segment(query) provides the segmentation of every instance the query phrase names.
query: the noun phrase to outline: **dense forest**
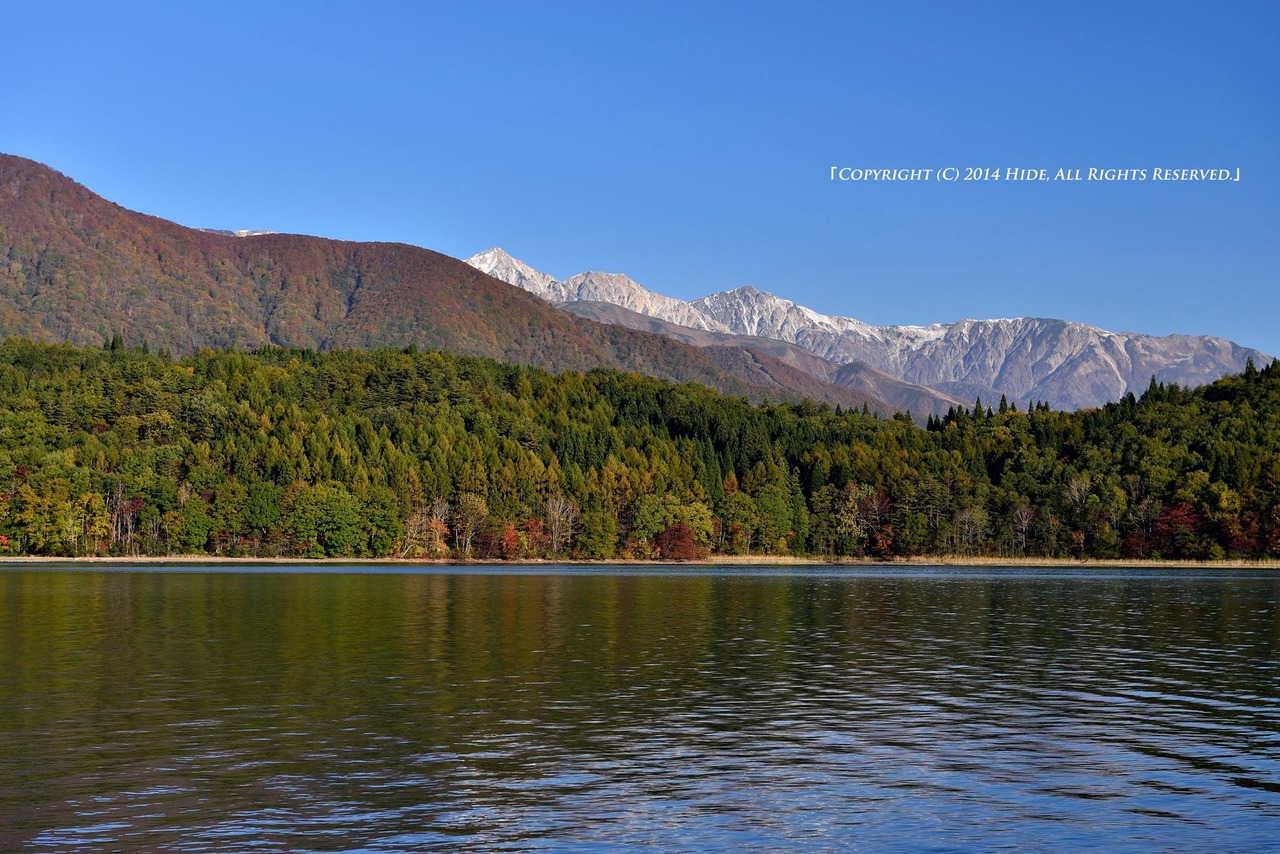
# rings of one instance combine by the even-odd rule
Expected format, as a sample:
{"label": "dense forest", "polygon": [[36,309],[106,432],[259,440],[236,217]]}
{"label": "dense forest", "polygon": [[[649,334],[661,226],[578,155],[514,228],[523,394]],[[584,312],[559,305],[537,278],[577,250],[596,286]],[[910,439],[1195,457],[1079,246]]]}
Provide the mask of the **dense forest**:
{"label": "dense forest", "polygon": [[1194,390],[1159,384],[1099,410],[1071,413],[979,403],[916,427],[905,413],[889,419],[814,403],[755,404],[708,390],[610,370],[561,373],[415,348],[329,352],[271,347],[252,352],[204,351],[180,360],[124,344],[118,337],[102,347],[82,348],[10,340],[0,345],[0,547],[9,554],[67,555],[388,556],[423,559],[630,558],[690,559],[709,553],[892,557],[937,554],[1205,559],[1280,556],[1280,361]]}

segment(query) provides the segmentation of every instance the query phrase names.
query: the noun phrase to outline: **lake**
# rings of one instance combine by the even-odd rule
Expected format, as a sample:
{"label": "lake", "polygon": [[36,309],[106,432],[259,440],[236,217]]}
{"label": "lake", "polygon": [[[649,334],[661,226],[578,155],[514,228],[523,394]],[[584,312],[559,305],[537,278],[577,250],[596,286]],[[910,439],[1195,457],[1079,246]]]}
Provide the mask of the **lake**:
{"label": "lake", "polygon": [[1280,849],[1280,573],[1271,570],[777,569],[514,568],[407,571],[399,567],[84,569],[0,569],[0,850],[250,851],[595,850],[647,846],[668,850],[963,850],[1252,851]]}

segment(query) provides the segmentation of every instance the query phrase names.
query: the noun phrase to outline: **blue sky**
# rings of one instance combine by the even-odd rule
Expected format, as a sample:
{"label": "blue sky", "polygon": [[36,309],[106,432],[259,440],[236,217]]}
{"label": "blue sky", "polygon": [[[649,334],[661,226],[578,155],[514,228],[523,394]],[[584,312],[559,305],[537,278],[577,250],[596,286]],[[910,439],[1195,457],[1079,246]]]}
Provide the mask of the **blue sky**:
{"label": "blue sky", "polygon": [[[777,4],[657,3],[67,3],[6,3],[0,150],[45,162],[117,203],[190,225],[300,232],[347,239],[403,241],[463,257],[496,244],[558,277],[588,269],[622,271],[655,290],[687,299],[748,283],[818,309],[875,323],[927,323],[979,317],[1048,316],[1141,332],[1214,334],[1280,354],[1280,3],[799,3]],[[1239,183],[954,183],[842,184],[828,179],[832,165],[881,168],[1240,168]]]}

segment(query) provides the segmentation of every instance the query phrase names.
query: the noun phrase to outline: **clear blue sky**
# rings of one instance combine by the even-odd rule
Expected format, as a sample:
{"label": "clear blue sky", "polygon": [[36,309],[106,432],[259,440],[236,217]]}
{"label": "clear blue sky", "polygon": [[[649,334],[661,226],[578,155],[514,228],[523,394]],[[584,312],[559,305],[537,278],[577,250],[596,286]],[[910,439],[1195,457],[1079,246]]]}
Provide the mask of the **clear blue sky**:
{"label": "clear blue sky", "polygon": [[[749,283],[821,310],[879,323],[928,323],[972,317],[1050,316],[1121,330],[1215,334],[1280,354],[1280,3],[856,3],[801,4],[631,3],[70,3],[6,2],[0,150],[45,162],[124,206],[196,226],[293,231],[348,239],[404,241],[462,257],[496,244],[558,277],[589,269],[625,272],[657,291],[688,298]],[[839,184],[828,179],[831,167],[1240,168],[1240,183]]]}

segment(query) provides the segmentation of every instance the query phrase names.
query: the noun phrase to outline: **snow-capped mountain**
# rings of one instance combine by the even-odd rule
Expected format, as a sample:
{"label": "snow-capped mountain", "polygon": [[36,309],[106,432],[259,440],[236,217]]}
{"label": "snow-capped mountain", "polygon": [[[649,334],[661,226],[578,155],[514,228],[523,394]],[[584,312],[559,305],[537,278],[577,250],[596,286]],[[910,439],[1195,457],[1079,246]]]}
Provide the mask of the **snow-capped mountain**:
{"label": "snow-capped mountain", "polygon": [[474,267],[559,304],[586,301],[610,303],[638,313],[695,329],[770,339],[794,344],[837,366],[860,362],[906,381],[967,400],[979,395],[989,401],[1003,394],[1015,402],[1044,401],[1060,409],[1096,407],[1131,392],[1141,393],[1153,376],[1162,381],[1198,386],[1243,368],[1249,357],[1261,364],[1271,360],[1261,352],[1218,338],[1203,336],[1159,336],[1110,332],[1080,323],[1040,318],[969,320],[926,326],[873,326],[852,318],[826,315],[747,285],[687,302],[650,291],[621,274],[583,273],[560,282],[495,248],[467,260]]}
{"label": "snow-capped mountain", "polygon": [[971,320],[928,326],[872,326],[853,319],[823,315],[753,288],[739,288],[693,301],[692,305],[739,333],[791,342],[837,365],[858,361],[902,379],[964,397],[1006,395],[1011,401],[1045,401],[1057,409],[1097,407],[1131,392],[1141,393],[1152,378],[1184,385],[1201,385],[1243,368],[1249,357],[1262,364],[1270,359],[1259,352],[1212,336],[1155,336],[1132,333],[1114,333],[1081,323],[1039,318]]}
{"label": "snow-capped mountain", "polygon": [[709,331],[730,332],[726,326],[690,306],[687,302],[651,291],[623,274],[587,271],[561,281],[535,269],[496,247],[466,259],[466,263],[494,277],[527,290],[556,304],[580,301],[604,302],[623,307],[635,312],[692,328]]}
{"label": "snow-capped mountain", "polygon": [[725,332],[730,331],[725,325],[709,317],[684,301],[650,291],[622,274],[592,272],[588,271],[571,277],[561,283],[565,293],[560,302],[581,301],[607,302],[643,314],[695,329]]}
{"label": "snow-capped mountain", "polygon": [[266,230],[255,230],[241,229],[237,230],[205,228],[201,228],[196,230],[203,232],[238,237],[251,237],[277,234],[277,232]]}
{"label": "snow-capped mountain", "polygon": [[789,341],[793,343],[809,334],[852,335],[870,338],[878,338],[876,328],[857,320],[824,315],[750,286],[744,286],[731,290],[713,294],[694,301],[689,304],[701,313],[724,324],[736,333]]}
{"label": "snow-capped mountain", "polygon": [[493,277],[526,290],[551,302],[561,302],[558,288],[559,284],[553,276],[534,269],[529,265],[513,257],[501,249],[496,247],[477,254],[466,260],[467,264]]}

